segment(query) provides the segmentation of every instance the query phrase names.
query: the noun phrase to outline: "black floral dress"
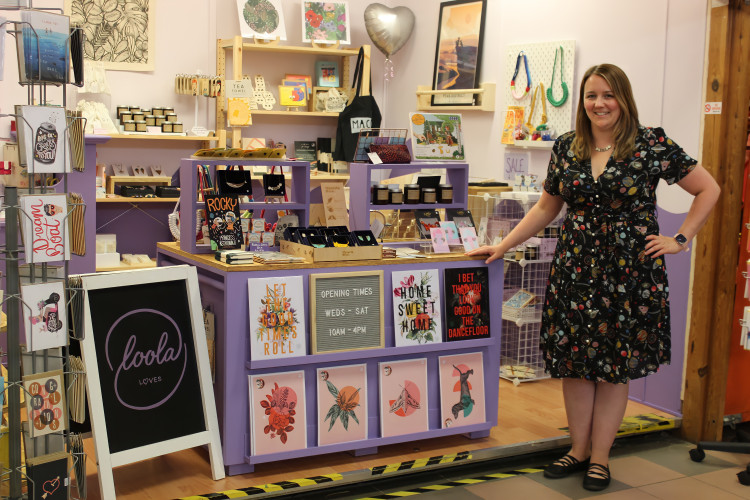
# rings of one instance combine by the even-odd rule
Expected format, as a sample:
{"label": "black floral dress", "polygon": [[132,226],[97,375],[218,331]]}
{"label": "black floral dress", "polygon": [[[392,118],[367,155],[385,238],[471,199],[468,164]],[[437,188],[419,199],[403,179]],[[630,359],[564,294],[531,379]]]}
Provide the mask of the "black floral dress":
{"label": "black floral dress", "polygon": [[546,371],[556,378],[567,377],[621,383],[657,372],[659,364],[670,362],[670,320],[667,276],[663,256],[655,258],[645,255],[646,235],[660,234],[656,216],[656,189],[660,178],[671,184],[678,181],[695,168],[697,162],[689,156],[659,128],[639,127],[634,156],[626,161],[617,161],[611,157],[599,179],[593,179],[590,160],[579,161],[570,148],[576,133],[569,132],[559,137],[554,144],[544,188],[548,193],[562,197],[569,207],[561,228],[549,278],[542,317],[541,346],[545,354]]}

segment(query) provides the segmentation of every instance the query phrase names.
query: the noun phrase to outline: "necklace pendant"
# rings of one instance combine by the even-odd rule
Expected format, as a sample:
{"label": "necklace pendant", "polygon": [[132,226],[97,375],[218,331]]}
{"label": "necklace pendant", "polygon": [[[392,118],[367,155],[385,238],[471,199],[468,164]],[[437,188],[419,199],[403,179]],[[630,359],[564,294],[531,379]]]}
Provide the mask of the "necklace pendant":
{"label": "necklace pendant", "polygon": [[605,147],[602,148],[594,146],[595,151],[600,152],[605,152],[609,151],[612,147],[612,144],[610,144]]}

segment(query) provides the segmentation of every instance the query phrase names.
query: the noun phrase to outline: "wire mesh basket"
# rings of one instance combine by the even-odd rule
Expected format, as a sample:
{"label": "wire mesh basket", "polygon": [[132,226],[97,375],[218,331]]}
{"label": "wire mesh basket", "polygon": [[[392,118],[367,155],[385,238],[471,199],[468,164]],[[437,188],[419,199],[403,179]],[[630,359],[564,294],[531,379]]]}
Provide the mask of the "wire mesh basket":
{"label": "wire mesh basket", "polygon": [[540,348],[539,331],[539,323],[527,323],[520,326],[511,321],[503,320],[503,332],[500,359],[500,377],[517,383],[550,378],[544,371],[544,362],[543,353]]}

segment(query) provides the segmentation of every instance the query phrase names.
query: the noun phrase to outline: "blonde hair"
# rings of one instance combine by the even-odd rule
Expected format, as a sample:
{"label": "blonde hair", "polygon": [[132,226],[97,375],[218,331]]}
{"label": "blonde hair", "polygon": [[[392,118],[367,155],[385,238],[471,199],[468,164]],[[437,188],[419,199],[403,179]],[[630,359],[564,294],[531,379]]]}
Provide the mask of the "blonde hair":
{"label": "blonde hair", "polygon": [[590,159],[593,143],[593,137],[591,127],[591,122],[586,112],[584,102],[585,84],[592,75],[596,75],[604,79],[610,87],[619,105],[621,114],[613,130],[614,148],[612,155],[616,160],[623,160],[632,156],[635,149],[635,139],[639,126],[637,106],[633,97],[632,88],[625,72],[617,66],[610,64],[601,64],[590,68],[585,73],[580,84],[578,105],[576,119],[576,136],[572,144],[572,151],[581,159]]}

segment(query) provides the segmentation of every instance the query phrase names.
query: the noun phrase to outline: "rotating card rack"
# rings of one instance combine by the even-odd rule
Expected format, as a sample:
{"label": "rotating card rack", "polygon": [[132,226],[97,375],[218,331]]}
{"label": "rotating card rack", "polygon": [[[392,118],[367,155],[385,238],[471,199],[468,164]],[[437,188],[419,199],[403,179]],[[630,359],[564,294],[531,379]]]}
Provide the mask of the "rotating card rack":
{"label": "rotating card rack", "polygon": [[[37,436],[34,425],[22,426],[20,412],[25,411],[21,402],[22,389],[28,399],[30,395],[23,386],[21,375],[21,361],[23,357],[25,375],[35,374],[61,368],[63,373],[61,392],[75,383],[78,377],[84,375],[83,370],[71,368],[68,346],[32,352],[21,351],[20,332],[23,327],[22,315],[28,316],[31,307],[21,299],[20,290],[19,255],[25,251],[18,245],[19,221],[30,217],[19,205],[18,188],[6,186],[1,209],[5,211],[5,245],[0,246],[0,258],[5,264],[6,294],[2,304],[7,306],[7,355],[8,378],[4,392],[8,402],[8,438],[9,452],[8,461],[0,471],[0,482],[8,482],[8,499],[23,499],[22,484],[24,477],[31,486],[32,480],[27,476],[21,453],[21,438],[23,434],[26,442],[26,457],[48,454],[57,445],[73,456],[72,470],[76,471],[77,497],[68,489],[69,498],[86,498],[85,463],[81,435],[67,431],[69,410],[66,397],[63,398],[61,419],[67,424],[58,431]],[[63,138],[61,150],[65,164],[64,173],[35,173],[36,159],[27,157],[27,172],[29,180],[29,194],[59,193],[68,195],[68,171],[73,163],[76,170],[83,170],[83,154],[76,154],[74,162],[71,153],[71,134],[80,134],[75,143],[83,149],[83,136],[79,121],[82,117],[69,115],[66,109],[66,86],[70,79],[70,63],[66,64],[66,74],[62,84],[42,81],[39,36],[31,23],[23,21],[6,21],[1,26],[13,26],[6,32],[14,37],[23,36],[21,27],[27,26],[36,40],[37,60],[39,67],[37,80],[25,80],[25,75],[19,75],[19,84],[27,87],[27,103],[32,106],[35,101],[46,106],[48,86],[61,87],[66,128],[57,136]],[[61,307],[78,306],[82,303],[80,287],[68,284],[68,263],[63,254],[64,270],[62,282],[65,293]],[[48,263],[34,263],[27,254],[25,258],[29,264],[29,284],[52,282]],[[73,311],[68,320],[68,336],[80,340],[83,330],[77,322],[81,317]],[[85,211],[85,204],[66,202],[67,209],[62,222],[62,237],[64,242],[68,229],[68,217],[80,208]],[[17,127],[34,132],[27,120],[20,114],[0,114],[0,117],[15,118]],[[70,57],[71,38],[75,32],[80,37],[85,36],[80,28],[74,27],[66,39],[66,54]],[[29,0],[29,10],[58,10],[62,15],[62,9],[34,9],[33,0]],[[5,7],[0,10],[21,11],[21,7]],[[62,182],[53,180],[59,175]],[[36,186],[37,177],[41,185]],[[70,488],[70,481],[65,487]]]}

